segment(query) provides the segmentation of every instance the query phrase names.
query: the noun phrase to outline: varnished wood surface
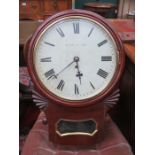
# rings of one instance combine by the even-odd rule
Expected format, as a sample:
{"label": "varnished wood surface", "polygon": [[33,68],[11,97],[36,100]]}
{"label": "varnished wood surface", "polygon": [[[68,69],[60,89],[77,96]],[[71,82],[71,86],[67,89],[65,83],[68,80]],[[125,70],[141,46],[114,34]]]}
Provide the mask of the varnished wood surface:
{"label": "varnished wood surface", "polygon": [[[123,33],[123,32],[131,34],[129,33],[135,33],[135,23],[133,19],[109,19],[109,20],[113,25],[114,29],[119,33]],[[135,43],[135,39],[134,36],[132,42],[130,39],[128,43],[127,42],[123,44],[125,49],[125,52],[127,56],[131,61],[133,63],[135,63],[135,46],[134,41]]]}
{"label": "varnished wood surface", "polygon": [[[48,104],[48,107],[46,111],[45,111],[48,121],[49,128],[48,133],[49,131],[49,136],[50,140],[56,144],[60,145],[64,145],[68,147],[75,147],[73,146],[85,147],[92,146],[102,141],[104,137],[103,132],[105,123],[105,112],[106,112],[103,104],[99,104],[97,105],[79,108],[75,108],[63,106],[60,106],[55,103],[52,102]],[[90,120],[90,119],[95,121],[96,123],[96,128],[97,132],[92,136],[82,135],[73,135],[61,137],[56,132],[56,125],[59,120],[61,120],[62,119],[73,121],[75,121]],[[73,140],[74,138],[74,142]]]}
{"label": "varnished wood surface", "polygon": [[108,9],[115,8],[116,6],[114,4],[110,3],[97,2],[93,2],[91,3],[85,3],[84,6],[87,7],[95,8]]}
{"label": "varnished wood surface", "polygon": [[131,43],[124,43],[125,52],[128,57],[131,61],[131,62],[135,63],[135,45]]}
{"label": "varnished wood surface", "polygon": [[24,46],[29,37],[33,34],[38,27],[43,21],[44,20],[40,21],[42,20],[38,21],[23,20],[19,21],[19,44],[20,46]]}
{"label": "varnished wood surface", "polygon": [[115,27],[118,32],[135,32],[135,21],[132,19],[108,19],[108,21],[112,22],[113,26]]}
{"label": "varnished wood surface", "polygon": [[92,2],[88,3],[85,3],[84,5],[84,9],[88,10],[89,11],[95,12],[99,14],[104,17],[109,17],[108,13],[109,15],[110,11],[112,13],[113,12],[114,13],[117,8],[117,6],[111,3],[97,2]]}
{"label": "varnished wood surface", "polygon": [[37,20],[44,19],[58,12],[66,10],[71,9],[72,5],[72,0],[24,0],[26,1],[20,0],[19,3],[19,17],[20,19]]}

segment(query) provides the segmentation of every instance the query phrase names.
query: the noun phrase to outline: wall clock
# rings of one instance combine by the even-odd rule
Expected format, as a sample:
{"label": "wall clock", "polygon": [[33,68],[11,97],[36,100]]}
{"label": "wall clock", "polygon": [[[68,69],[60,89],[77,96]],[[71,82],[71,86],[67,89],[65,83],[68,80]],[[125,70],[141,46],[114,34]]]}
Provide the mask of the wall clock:
{"label": "wall clock", "polygon": [[42,25],[38,28],[29,41],[26,46],[28,67],[30,74],[35,86],[35,90],[33,96],[34,100],[39,107],[43,109],[47,117],[49,132],[49,138],[53,143],[72,146],[72,145],[85,146],[92,145],[99,142],[104,139],[103,135],[104,129],[104,122],[107,111],[118,100],[119,94],[118,85],[124,66],[124,53],[121,40],[104,18],[92,12],[80,10],[69,10],[57,14],[44,21]]}

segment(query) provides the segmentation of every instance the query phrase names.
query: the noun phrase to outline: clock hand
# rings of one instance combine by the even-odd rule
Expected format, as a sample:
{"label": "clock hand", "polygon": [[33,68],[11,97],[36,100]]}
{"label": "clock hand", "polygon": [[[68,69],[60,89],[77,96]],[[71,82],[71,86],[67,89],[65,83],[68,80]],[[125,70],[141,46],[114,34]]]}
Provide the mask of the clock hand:
{"label": "clock hand", "polygon": [[75,57],[74,59],[76,63],[75,69],[76,68],[77,68],[77,72],[76,76],[79,77],[80,85],[81,83],[81,76],[82,76],[84,75],[80,72],[79,67],[79,63],[78,65],[79,59],[79,57]]}
{"label": "clock hand", "polygon": [[74,60],[70,63],[60,71],[56,74],[55,75],[56,79],[57,77],[57,76],[65,70],[75,62],[75,60]]}

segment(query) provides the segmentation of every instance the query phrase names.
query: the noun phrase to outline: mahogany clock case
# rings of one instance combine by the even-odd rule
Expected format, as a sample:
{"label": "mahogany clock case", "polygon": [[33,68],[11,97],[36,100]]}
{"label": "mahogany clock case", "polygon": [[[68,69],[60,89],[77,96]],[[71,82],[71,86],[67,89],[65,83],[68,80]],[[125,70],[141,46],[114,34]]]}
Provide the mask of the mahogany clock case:
{"label": "mahogany clock case", "polygon": [[[63,105],[74,107],[82,107],[92,105],[101,102],[101,100],[109,95],[114,89],[118,83],[123,71],[124,67],[125,60],[124,49],[121,41],[119,37],[115,31],[111,26],[106,20],[105,18],[101,17],[101,16],[89,11],[80,10],[74,9],[76,10],[69,10],[61,12],[52,16],[44,21],[32,36],[30,41],[28,41],[28,45],[26,45],[27,55],[27,60],[29,72],[38,92],[40,93],[51,101],[53,101],[58,104]],[[73,17],[75,16],[79,16],[89,18],[97,22],[107,29],[108,31],[111,35],[116,43],[118,51],[118,57],[119,55],[118,62],[118,66],[116,70],[116,72],[113,78],[107,88],[103,91],[94,97],[82,100],[76,101],[77,100],[74,101],[66,100],[59,97],[48,91],[43,85],[37,76],[34,65],[33,58],[33,51],[37,40],[40,35],[47,26],[52,23],[60,19],[67,17]]]}
{"label": "mahogany clock case", "polygon": [[[104,139],[103,134],[104,136],[104,129],[105,123],[104,125],[105,115],[106,111],[102,104],[96,106],[96,105],[81,108],[73,107],[69,107],[67,108],[61,105],[51,104],[49,104],[49,105],[46,112],[45,111],[47,118],[48,122],[49,140],[53,142],[56,145],[61,145],[66,146],[70,148],[78,147],[82,147],[86,148],[94,145],[100,142]],[[81,132],[72,132],[70,129],[70,132],[65,132],[68,134],[62,134],[62,132],[59,128],[58,124],[63,120],[66,122],[70,122],[74,124],[75,124],[75,131],[79,128],[80,128]],[[96,126],[91,133],[89,132],[92,128],[87,122],[87,126],[80,126],[82,125],[84,121],[94,121]],[[79,125],[78,123],[79,121],[81,125]],[[63,129],[62,125],[61,127],[60,125],[61,129]],[[70,128],[70,127],[71,126],[67,127]]]}
{"label": "mahogany clock case", "polygon": [[[88,11],[80,10],[69,10],[57,14],[47,19],[43,23],[37,30],[30,39],[25,47],[25,51],[27,52],[27,60],[29,72],[36,89],[41,95],[48,99],[48,106],[44,110],[46,114],[48,123],[49,135],[49,139],[56,144],[60,144],[70,146],[89,146],[98,143],[104,139],[103,135],[104,131],[104,122],[106,115],[108,107],[102,101],[113,93],[113,92],[117,87],[124,68],[124,62],[125,58],[124,55],[124,51],[122,43],[120,39],[113,29],[106,20],[102,17],[94,13]],[[37,76],[34,65],[33,58],[33,54],[35,45],[37,41],[41,34],[47,26],[56,21],[68,17],[74,17],[76,16],[89,18],[97,22],[107,29],[113,38],[116,43],[118,52],[118,66],[115,73],[113,78],[107,88],[103,91],[94,97],[87,99],[77,101],[73,101],[62,99],[48,91],[43,85]],[[96,125],[95,128],[94,133],[88,135],[84,133],[70,133],[67,135],[59,134],[58,129],[58,124],[61,120],[65,120],[67,122],[71,121],[72,123],[77,122],[82,122],[88,120],[94,121]]]}

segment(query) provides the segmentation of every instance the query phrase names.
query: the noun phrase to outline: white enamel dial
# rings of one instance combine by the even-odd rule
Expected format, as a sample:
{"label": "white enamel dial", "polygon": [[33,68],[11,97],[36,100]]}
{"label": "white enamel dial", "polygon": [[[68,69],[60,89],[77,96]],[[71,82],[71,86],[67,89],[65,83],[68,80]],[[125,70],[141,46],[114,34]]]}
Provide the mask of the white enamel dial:
{"label": "white enamel dial", "polygon": [[34,63],[35,69],[39,79],[46,89],[55,95],[61,98],[69,100],[80,100],[87,99],[93,97],[97,95],[106,89],[110,83],[116,71],[118,63],[118,53],[117,48],[115,42],[110,34],[106,29],[98,23],[88,18],[82,17],[76,16],[78,17],[67,17],[49,25],[41,34],[39,38],[36,43],[34,50]]}

